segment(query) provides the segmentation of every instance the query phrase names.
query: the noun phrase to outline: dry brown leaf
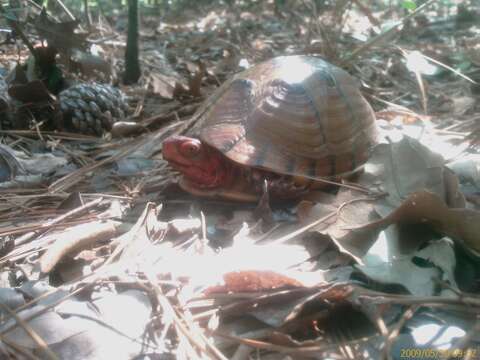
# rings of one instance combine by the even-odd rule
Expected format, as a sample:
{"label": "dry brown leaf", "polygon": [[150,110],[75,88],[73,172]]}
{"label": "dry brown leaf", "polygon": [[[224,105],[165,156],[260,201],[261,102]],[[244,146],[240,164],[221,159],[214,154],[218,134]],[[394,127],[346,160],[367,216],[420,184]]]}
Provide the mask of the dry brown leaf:
{"label": "dry brown leaf", "polygon": [[32,21],[36,30],[41,37],[47,40],[48,44],[54,47],[62,53],[70,54],[71,49],[84,49],[86,46],[86,42],[87,34],[80,34],[75,32],[76,27],[80,24],[78,20],[59,23],[53,21],[49,18],[45,9],[45,7],[40,14]]}
{"label": "dry brown leaf", "polygon": [[[386,196],[379,198],[367,197],[358,191],[342,188],[337,195],[310,208],[305,205],[300,207],[300,215],[306,223],[310,223],[325,216],[331,212],[337,213],[314,229],[320,233],[330,236],[337,245],[339,249],[355,258],[360,258],[366,253],[376,240],[380,227],[365,227],[360,224],[375,222],[380,217],[387,217],[393,211],[403,204],[405,199],[411,194],[425,190],[438,194],[438,200],[442,202],[444,207],[448,209],[447,205],[439,199],[444,198],[449,207],[463,207],[465,203],[462,195],[459,191],[457,178],[451,171],[443,166],[443,160],[441,156],[431,151],[416,140],[405,136],[398,142],[387,144],[380,144],[374,149],[373,154],[365,167],[365,172],[360,175],[358,182],[366,187],[374,188],[378,186],[379,190],[385,192]],[[389,224],[398,222],[393,219]]]}
{"label": "dry brown leaf", "polygon": [[172,99],[176,83],[175,79],[164,75],[159,73],[152,73],[150,76],[153,88],[153,92],[163,97],[168,99]]}
{"label": "dry brown leaf", "polygon": [[221,293],[226,293],[230,292],[234,293],[264,291],[288,287],[302,287],[303,285],[299,281],[281,274],[271,271],[261,271],[257,270],[249,271],[244,270],[240,271],[236,271],[223,274],[224,284],[210,287],[205,292],[206,294]]}
{"label": "dry brown leaf", "polygon": [[[40,259],[40,268],[42,273],[48,273],[67,255],[72,256],[77,253],[92,246],[99,241],[104,241],[113,237],[118,231],[119,222],[111,221],[106,222],[102,221],[95,222],[91,222],[74,226],[58,234],[54,234],[55,242]],[[49,237],[53,235],[48,235]]]}
{"label": "dry brown leaf", "polygon": [[95,72],[99,72],[105,74],[103,75],[110,76],[112,73],[112,68],[111,64],[100,56],[91,54],[84,51],[74,50],[71,58],[71,62],[77,70],[81,71],[84,75],[91,76],[95,75]]}
{"label": "dry brown leaf", "polygon": [[438,194],[443,198],[446,191],[444,184],[444,160],[441,155],[432,151],[417,140],[408,136],[403,136],[399,141],[386,144],[380,144],[375,147],[369,160],[365,166],[365,173],[361,175],[358,182],[367,187],[371,188],[373,184],[377,184],[380,191],[388,194],[382,203],[376,203],[376,210],[380,215],[385,216],[393,209],[400,205],[409,194],[417,191],[426,190]]}
{"label": "dry brown leaf", "polygon": [[474,210],[459,208],[448,208],[444,201],[434,194],[427,191],[420,191],[412,194],[396,209],[383,219],[373,222],[361,227],[362,229],[373,228],[380,229],[395,223],[424,223],[430,225],[433,229],[462,243],[471,249],[480,252],[480,212]]}
{"label": "dry brown leaf", "polygon": [[8,92],[11,97],[17,100],[25,103],[29,103],[47,101],[53,102],[55,100],[54,96],[50,93],[44,84],[41,80],[35,80],[29,82],[25,84],[15,84],[10,87]]}
{"label": "dry brown leaf", "polygon": [[342,252],[346,253],[356,258],[363,257],[377,238],[377,229],[365,229],[355,226],[376,220],[378,216],[374,208],[374,204],[373,199],[367,197],[358,191],[347,189],[343,189],[334,197],[326,197],[324,202],[318,203],[312,207],[309,203],[304,202],[299,209],[302,221],[307,224],[326,216],[334,211],[338,213],[313,229],[322,234],[330,236]]}
{"label": "dry brown leaf", "polygon": [[153,92],[158,95],[164,98],[168,99],[172,99],[180,92],[187,92],[184,85],[181,84],[175,76],[171,76],[167,75],[157,72],[149,74],[150,76],[153,88]]}

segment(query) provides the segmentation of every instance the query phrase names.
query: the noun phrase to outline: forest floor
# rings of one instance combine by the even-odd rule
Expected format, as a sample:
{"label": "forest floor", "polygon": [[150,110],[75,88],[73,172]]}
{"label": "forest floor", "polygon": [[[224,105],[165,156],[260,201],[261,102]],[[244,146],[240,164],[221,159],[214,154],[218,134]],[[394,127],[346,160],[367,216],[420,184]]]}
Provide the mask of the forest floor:
{"label": "forest floor", "polygon": [[[480,358],[480,209],[480,159],[478,152],[480,134],[480,4],[474,1],[427,2],[415,9],[406,9],[411,1],[368,8],[356,0],[318,7],[310,1],[239,2],[235,5],[194,6],[162,16],[140,9],[140,65],[143,73],[137,85],[122,85],[127,27],[127,12],[108,17],[92,15],[92,25],[67,23],[64,9],[50,9],[48,16],[31,3],[12,21],[2,9],[8,28],[16,29],[16,36],[2,44],[0,62],[5,84],[0,122],[13,121],[13,127],[0,130],[0,359],[305,359],[387,359]],[[356,183],[358,187],[343,187],[326,192],[318,191],[296,201],[244,203],[188,195],[178,185],[179,176],[162,157],[162,142],[171,135],[184,134],[196,119],[194,114],[216,89],[234,74],[273,57],[294,54],[317,55],[351,73],[376,113],[377,123],[385,140],[376,147]],[[31,53],[20,33],[35,47],[45,40],[59,52],[54,69],[43,82],[60,84],[57,91],[77,83],[109,83],[123,91],[129,108],[124,117],[100,137],[55,127],[58,91],[38,92]],[[83,37],[74,28],[89,32]],[[15,126],[27,118],[25,127]]]}

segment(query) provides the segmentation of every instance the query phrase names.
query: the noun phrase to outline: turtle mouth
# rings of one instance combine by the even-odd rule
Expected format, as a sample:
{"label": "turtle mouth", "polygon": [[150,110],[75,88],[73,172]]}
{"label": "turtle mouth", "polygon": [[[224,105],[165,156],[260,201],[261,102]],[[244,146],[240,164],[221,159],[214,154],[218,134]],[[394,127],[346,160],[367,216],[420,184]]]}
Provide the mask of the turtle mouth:
{"label": "turtle mouth", "polygon": [[210,189],[212,188],[219,187],[219,180],[217,174],[212,174],[206,171],[202,168],[195,165],[191,163],[183,163],[178,161],[170,160],[169,161],[170,166],[177,171],[182,175],[181,181],[188,182],[188,188]]}
{"label": "turtle mouth", "polygon": [[221,187],[217,186],[210,186],[207,184],[197,182],[196,179],[193,179],[186,176],[182,176],[179,181],[179,184],[182,189],[191,193],[203,194],[208,195],[212,189],[217,189]]}
{"label": "turtle mouth", "polygon": [[222,198],[221,194],[223,193],[223,189],[219,187],[208,187],[203,184],[196,183],[196,182],[182,175],[178,183],[179,187],[188,193],[197,196],[208,198]]}
{"label": "turtle mouth", "polygon": [[184,163],[181,162],[169,159],[168,160],[168,164],[174,169],[178,171],[183,173],[185,171],[190,167],[194,165],[190,164]]}
{"label": "turtle mouth", "polygon": [[182,177],[179,182],[180,187],[185,191],[196,196],[219,199],[224,199],[242,202],[254,202],[258,200],[258,194],[252,192],[246,191],[246,189],[242,187],[237,188],[235,187],[230,188],[222,186],[210,187],[202,187],[185,177]]}

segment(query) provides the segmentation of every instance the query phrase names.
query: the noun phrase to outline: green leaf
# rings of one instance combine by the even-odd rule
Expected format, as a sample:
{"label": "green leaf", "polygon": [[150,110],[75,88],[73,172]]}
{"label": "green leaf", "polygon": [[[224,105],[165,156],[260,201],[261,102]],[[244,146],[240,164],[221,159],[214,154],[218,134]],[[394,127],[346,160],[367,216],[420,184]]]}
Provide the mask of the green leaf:
{"label": "green leaf", "polygon": [[416,1],[410,0],[403,0],[402,3],[402,7],[408,10],[414,10],[418,7],[417,6],[415,2]]}

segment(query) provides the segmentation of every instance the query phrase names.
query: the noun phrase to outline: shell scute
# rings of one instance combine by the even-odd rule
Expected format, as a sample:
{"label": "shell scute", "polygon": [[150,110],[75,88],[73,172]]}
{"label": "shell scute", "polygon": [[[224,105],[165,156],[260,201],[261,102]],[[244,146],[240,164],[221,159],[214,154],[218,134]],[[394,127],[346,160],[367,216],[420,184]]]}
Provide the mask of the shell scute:
{"label": "shell scute", "polygon": [[239,74],[219,88],[200,111],[197,127],[192,130],[200,139],[221,152],[229,159],[240,164],[283,174],[316,178],[339,176],[353,172],[367,160],[369,147],[376,142],[375,116],[370,106],[360,93],[356,80],[343,70],[319,58],[308,56],[289,56],[271,59]]}

